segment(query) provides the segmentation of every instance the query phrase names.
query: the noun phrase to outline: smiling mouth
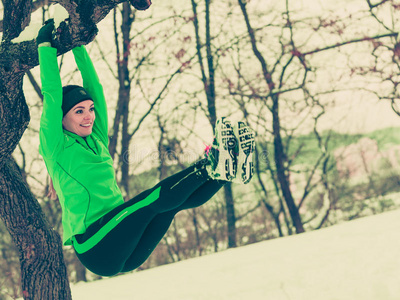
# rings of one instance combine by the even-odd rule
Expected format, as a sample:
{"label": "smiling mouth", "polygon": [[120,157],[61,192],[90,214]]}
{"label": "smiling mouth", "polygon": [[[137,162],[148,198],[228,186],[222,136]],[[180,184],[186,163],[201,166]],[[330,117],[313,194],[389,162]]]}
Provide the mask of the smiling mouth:
{"label": "smiling mouth", "polygon": [[86,127],[91,127],[92,125],[92,123],[88,124],[83,124],[79,126]]}

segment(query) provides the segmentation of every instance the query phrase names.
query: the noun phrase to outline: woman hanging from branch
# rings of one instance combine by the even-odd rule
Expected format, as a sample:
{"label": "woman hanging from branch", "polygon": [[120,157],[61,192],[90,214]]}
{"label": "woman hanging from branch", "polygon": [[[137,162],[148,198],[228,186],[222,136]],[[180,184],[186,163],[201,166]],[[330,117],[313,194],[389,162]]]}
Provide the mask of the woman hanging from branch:
{"label": "woman hanging from branch", "polygon": [[57,60],[57,50],[54,46],[54,21],[49,19],[40,30],[37,39],[42,86],[42,93],[44,97],[43,110],[40,123],[40,152],[43,157],[62,207],[63,245],[72,245],[79,259],[90,271],[103,276],[109,276],[122,272],[130,271],[140,266],[149,256],[167,231],[176,213],[182,210],[196,207],[205,203],[228,181],[248,183],[253,175],[252,156],[254,146],[254,132],[243,122],[232,123],[223,117],[217,121],[213,145],[206,149],[204,158],[182,171],[160,182],[152,188],[125,202],[117,185],[112,159],[108,150],[108,134],[107,109],[102,87],[91,60],[84,46],[75,47],[72,51],[83,80],[83,86],[71,85],[62,87]]}

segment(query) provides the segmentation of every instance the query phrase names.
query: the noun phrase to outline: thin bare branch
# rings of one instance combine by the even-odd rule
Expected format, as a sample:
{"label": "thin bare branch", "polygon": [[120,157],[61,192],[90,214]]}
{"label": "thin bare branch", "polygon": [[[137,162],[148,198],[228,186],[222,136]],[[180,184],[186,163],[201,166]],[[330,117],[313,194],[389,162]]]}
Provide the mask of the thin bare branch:
{"label": "thin bare branch", "polygon": [[35,91],[39,97],[42,101],[43,103],[43,96],[41,92],[41,89],[36,80],[32,74],[30,70],[26,73],[28,77],[28,78],[32,85]]}
{"label": "thin bare branch", "polygon": [[151,104],[149,109],[147,111],[141,118],[138,123],[136,127],[132,132],[130,135],[131,138],[139,129],[141,125],[146,118],[151,112],[155,106],[161,98],[163,94],[172,80],[177,74],[181,73],[181,67],[180,67],[173,73],[171,75],[168,79],[164,86],[159,93],[155,99]]}
{"label": "thin bare branch", "polygon": [[336,44],[321,48],[317,48],[313,50],[307,52],[303,52],[302,55],[304,56],[313,54],[336,48],[355,43],[370,41],[388,37],[392,37],[397,38],[398,34],[399,33],[388,33],[386,34],[378,35],[370,37],[364,37],[357,39],[347,41],[340,43],[336,43]]}
{"label": "thin bare branch", "polygon": [[371,9],[375,8],[387,2],[389,0],[383,0],[378,3],[372,4],[370,0],[366,0],[368,4],[368,5],[370,8]]}

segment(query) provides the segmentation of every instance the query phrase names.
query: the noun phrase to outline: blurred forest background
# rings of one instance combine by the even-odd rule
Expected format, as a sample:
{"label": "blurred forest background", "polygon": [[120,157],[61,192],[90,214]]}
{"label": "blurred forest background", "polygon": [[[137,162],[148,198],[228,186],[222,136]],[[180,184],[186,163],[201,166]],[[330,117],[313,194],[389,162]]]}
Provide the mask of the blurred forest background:
{"label": "blurred forest background", "polygon": [[[398,38],[400,11],[400,2],[392,0],[303,1],[239,0],[180,0],[171,2],[154,0],[150,9],[140,13],[127,3],[121,4],[99,24],[99,35],[87,47],[103,85],[109,105],[110,151],[114,159],[119,184],[127,200],[201,158],[206,144],[211,144],[216,117],[223,116],[246,120],[257,133],[254,178],[249,185],[229,184],[204,206],[179,213],[165,237],[141,270],[252,243],[317,229],[364,216],[379,213],[400,207],[400,115],[398,85],[400,81],[400,43]],[[62,233],[60,204],[46,197],[49,181],[43,160],[38,153],[38,133],[42,102],[38,67],[25,75],[24,90],[31,114],[31,122],[14,155],[24,177],[53,227]],[[21,297],[19,256],[4,224],[0,222],[0,300]],[[86,281],[100,279],[80,265],[71,247],[64,247],[64,255],[70,282]],[[59,58],[63,84],[80,83],[80,75],[75,66],[72,54],[68,53]],[[44,1],[35,13],[35,22],[40,23],[58,13],[51,1]]]}

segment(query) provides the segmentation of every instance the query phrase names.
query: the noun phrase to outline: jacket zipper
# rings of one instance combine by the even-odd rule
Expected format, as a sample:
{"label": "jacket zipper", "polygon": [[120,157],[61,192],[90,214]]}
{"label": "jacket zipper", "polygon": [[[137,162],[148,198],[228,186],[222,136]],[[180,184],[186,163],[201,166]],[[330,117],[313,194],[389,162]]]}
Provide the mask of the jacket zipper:
{"label": "jacket zipper", "polygon": [[[95,150],[91,148],[87,141],[85,137],[83,137],[84,140],[89,149],[96,155],[98,154],[94,151]],[[79,144],[78,140],[77,141]]]}

